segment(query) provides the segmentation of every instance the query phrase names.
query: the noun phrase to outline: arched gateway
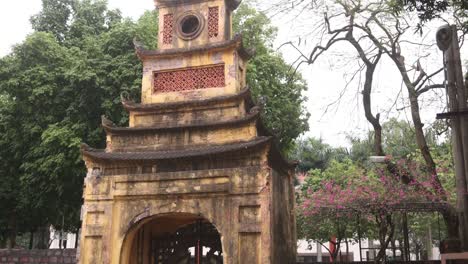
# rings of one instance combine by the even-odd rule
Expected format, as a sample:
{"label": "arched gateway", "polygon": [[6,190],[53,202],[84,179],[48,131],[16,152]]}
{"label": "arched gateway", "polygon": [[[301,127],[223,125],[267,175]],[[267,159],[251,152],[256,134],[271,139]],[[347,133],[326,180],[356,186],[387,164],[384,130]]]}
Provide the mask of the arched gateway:
{"label": "arched gateway", "polygon": [[123,98],[123,106],[129,113],[129,127],[118,127],[104,117],[101,123],[107,134],[107,146],[103,151],[83,145],[82,152],[88,171],[85,183],[79,261],[83,264],[174,264],[185,263],[264,264],[271,263],[286,264],[295,262],[295,234],[293,172],[294,166],[283,159],[261,121],[258,107],[253,104],[249,89],[245,87],[245,74],[249,51],[243,48],[241,36],[231,37],[231,14],[239,4],[240,0],[156,0],[159,16],[158,50],[147,50],[137,44],[136,52],[143,64],[142,95],[140,104]]}
{"label": "arched gateway", "polygon": [[121,257],[121,263],[155,263],[171,263],[184,264],[199,263],[222,264],[223,260],[221,236],[216,227],[206,219],[198,215],[183,213],[173,213],[171,214],[164,214],[145,218],[136,223],[127,234],[122,248]]}

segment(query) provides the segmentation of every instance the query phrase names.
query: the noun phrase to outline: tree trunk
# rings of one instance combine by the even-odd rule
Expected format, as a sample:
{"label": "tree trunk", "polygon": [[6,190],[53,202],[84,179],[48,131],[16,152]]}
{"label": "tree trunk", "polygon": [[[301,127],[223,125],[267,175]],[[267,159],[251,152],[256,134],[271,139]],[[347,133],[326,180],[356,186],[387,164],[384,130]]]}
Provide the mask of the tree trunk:
{"label": "tree trunk", "polygon": [[9,230],[8,241],[9,239],[8,248],[14,249],[16,246],[17,226],[16,220],[16,216],[15,214],[11,214],[9,220]]}
{"label": "tree trunk", "polygon": [[33,249],[34,237],[34,231],[30,231],[29,247],[28,247],[30,250]]}
{"label": "tree trunk", "polygon": [[80,230],[79,228],[78,230],[75,234],[75,239],[74,248],[76,249],[78,246],[78,242],[80,237],[79,232],[80,234],[79,230]]}
{"label": "tree trunk", "polygon": [[40,249],[47,249],[49,246],[50,235],[49,230],[47,226],[42,226],[37,229],[38,236],[37,242],[35,246],[35,248]]}
{"label": "tree trunk", "polygon": [[[444,201],[447,201],[447,196],[438,176],[435,163],[430,152],[424,133],[423,128],[424,125],[421,120],[418,99],[418,94],[415,87],[409,77],[408,72],[404,63],[404,58],[398,54],[392,54],[391,57],[400,72],[401,75],[408,92],[412,119],[415,130],[416,142],[420,150],[426,165],[426,167],[429,172],[433,176],[434,180],[432,187],[435,192],[439,193]],[[448,234],[449,238],[455,238],[459,237],[458,228],[458,221],[454,221],[454,218],[457,218],[457,214],[450,208],[443,212],[442,213],[448,229]]]}
{"label": "tree trunk", "polygon": [[346,261],[351,261],[348,259],[349,253],[349,243],[347,237],[345,241],[346,245]]}
{"label": "tree trunk", "polygon": [[430,224],[428,227],[426,239],[426,252],[427,250],[426,258],[427,256],[426,260],[431,260],[433,259],[432,252],[433,245],[432,240],[432,229]]}
{"label": "tree trunk", "polygon": [[7,240],[6,236],[2,236],[4,235],[0,236],[0,249],[2,248],[6,248],[7,246]]}
{"label": "tree trunk", "polygon": [[420,259],[420,247],[418,243],[417,242],[413,243],[415,244],[415,251],[416,261],[419,261]]}
{"label": "tree trunk", "polygon": [[329,251],[330,253],[331,262],[336,262],[339,260],[337,259],[340,249],[340,241],[335,242],[329,241],[330,243],[334,245],[334,251]]}
{"label": "tree trunk", "polygon": [[[444,200],[447,199],[445,191],[442,186],[439,179],[437,174],[436,165],[433,159],[428,146],[423,129],[424,125],[421,120],[420,113],[418,98],[418,95],[415,88],[412,83],[407,76],[407,74],[408,73],[401,74],[407,77],[402,77],[407,88],[410,104],[411,114],[415,131],[416,142],[425,162],[428,171],[430,175],[434,177],[433,187],[434,191],[441,194]],[[407,69],[403,66],[402,66],[405,71]]]}
{"label": "tree trunk", "polygon": [[382,128],[379,121],[379,114],[375,115],[372,113],[371,94],[373,82],[373,75],[375,71],[376,64],[366,64],[365,80],[362,93],[363,97],[363,104],[366,118],[373,127],[374,131],[374,152],[376,156],[385,156],[382,146]]}
{"label": "tree trunk", "polygon": [[379,227],[379,232],[380,248],[378,253],[374,261],[374,263],[380,263],[385,260],[386,254],[386,249],[387,249],[390,242],[393,238],[394,233],[395,229],[395,226],[392,219],[392,215],[390,214],[381,214],[377,216],[376,217],[376,222],[378,223]]}

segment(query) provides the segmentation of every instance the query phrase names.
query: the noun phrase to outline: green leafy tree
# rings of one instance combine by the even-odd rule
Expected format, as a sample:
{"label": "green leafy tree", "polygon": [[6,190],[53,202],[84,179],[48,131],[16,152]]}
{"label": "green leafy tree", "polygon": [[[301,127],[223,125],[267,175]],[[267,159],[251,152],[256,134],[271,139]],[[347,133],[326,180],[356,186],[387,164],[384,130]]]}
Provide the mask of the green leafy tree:
{"label": "green leafy tree", "polygon": [[69,29],[68,23],[72,15],[72,0],[42,0],[42,10],[37,14],[31,17],[30,21],[34,30],[36,31],[49,32],[53,34],[59,41],[63,41]]}
{"label": "green leafy tree", "polygon": [[312,138],[301,139],[296,141],[296,145],[294,150],[291,156],[294,159],[299,161],[298,171],[303,172],[307,172],[313,169],[317,169],[322,171],[328,168],[331,161],[336,160],[342,161],[349,157],[348,149],[343,148],[335,148],[326,143],[321,139]]}
{"label": "green leafy tree", "polygon": [[[306,142],[319,142],[318,147],[303,148],[298,152],[300,161],[306,160],[310,157],[327,157],[326,167],[322,169],[311,169],[299,191],[297,220],[299,237],[311,241],[316,241],[326,245],[332,237],[336,237],[336,241],[344,242],[347,238],[352,241],[357,239],[357,219],[345,214],[330,214],[329,212],[305,215],[300,209],[305,206],[305,198],[324,188],[324,182],[331,182],[341,188],[349,187],[349,184],[364,175],[376,178],[374,172],[376,165],[366,161],[372,152],[372,132],[366,138],[362,139],[357,138],[352,140],[348,158],[338,159],[333,155],[333,149],[319,140],[302,140]],[[423,159],[413,139],[414,135],[411,124],[405,121],[391,119],[382,125],[383,131],[383,145],[386,152],[392,155],[397,164],[403,164],[407,162],[423,164]],[[422,259],[427,259],[427,248],[438,245],[439,231],[441,239],[446,236],[447,230],[442,219],[438,219],[436,212],[428,212],[424,213],[408,213],[408,221],[411,252],[416,254]],[[425,134],[435,161],[439,166],[438,176],[447,193],[454,193],[455,186],[450,141],[437,139],[436,125],[426,129]],[[360,229],[362,238],[379,239],[379,231],[378,226],[383,223],[382,228],[387,224],[382,221],[378,225],[374,219],[363,213],[361,217]],[[394,229],[393,237],[390,242],[393,246],[403,243],[402,214],[391,212],[391,223]],[[416,177],[420,180],[428,180],[426,171],[421,167],[406,166],[400,165],[406,169],[411,169]],[[449,202],[455,203],[455,197],[450,196]],[[321,158],[314,158],[311,160],[324,160]],[[345,201],[336,203],[345,205]],[[321,153],[327,153],[327,155],[317,155]],[[379,183],[373,189],[378,189]],[[335,199],[342,199],[339,195]],[[432,231],[432,237],[428,235]],[[310,152],[316,154],[311,156]]]}
{"label": "green leafy tree", "polygon": [[308,130],[308,121],[309,115],[305,107],[306,99],[302,93],[307,89],[307,85],[301,75],[297,73],[292,74],[290,70],[290,66],[285,62],[281,55],[273,50],[272,44],[276,36],[277,29],[271,25],[270,19],[264,14],[257,11],[246,2],[240,5],[233,18],[233,27],[235,32],[242,32],[244,45],[249,48],[254,48],[256,53],[254,57],[250,60],[247,70],[247,84],[251,87],[254,98],[263,104],[263,115],[266,127],[277,136],[277,143],[284,153],[288,153],[292,151],[294,144],[294,140],[303,133]]}
{"label": "green leafy tree", "polygon": [[[442,16],[450,10],[454,16],[455,20],[464,31],[464,32],[468,32],[468,2],[463,0],[410,0],[393,0],[389,1],[395,9],[398,12],[405,8],[410,11],[416,11],[422,23],[438,18]],[[422,27],[420,23],[418,27],[421,31]]]}
{"label": "green leafy tree", "polygon": [[[79,147],[80,141],[99,147],[105,147],[105,135],[100,125],[100,115],[106,115],[119,125],[127,125],[128,115],[120,104],[120,93],[125,92],[134,98],[139,98],[142,67],[134,51],[133,39],[137,37],[148,48],[157,48],[157,11],[147,12],[136,22],[122,18],[119,10],[109,10],[105,0],[43,0],[43,10],[31,19],[34,31],[25,41],[14,48],[12,53],[0,59],[0,157],[3,161],[0,165],[0,211],[0,246],[4,246],[8,239],[14,247],[16,234],[36,231],[52,225],[59,229],[75,232],[80,226],[79,216],[85,168],[80,156]],[[280,55],[273,52],[270,45],[274,37],[273,30],[265,16],[243,5],[236,16],[236,29],[246,31],[246,46],[254,46],[258,51],[249,70],[249,81],[256,96],[264,95],[268,99],[264,107],[267,126],[278,135],[280,145],[286,150],[292,145],[293,140],[307,128],[306,115],[303,104],[305,100],[300,93],[307,87],[298,74],[292,81],[288,80],[288,67]]]}
{"label": "green leafy tree", "polygon": [[[313,214],[305,214],[303,209],[306,208],[307,196],[324,188],[323,182],[333,182],[344,187],[348,185],[348,182],[357,180],[364,174],[364,170],[347,157],[342,160],[331,158],[323,170],[318,168],[310,170],[306,179],[300,189],[298,200],[297,223],[298,237],[311,243],[312,241],[317,242],[326,248],[335,261],[337,259],[338,253],[347,251],[349,244],[357,241],[358,220],[357,215],[347,214],[337,214],[328,212]],[[363,227],[369,226],[366,218],[360,219],[362,227],[361,230],[363,238],[367,236],[372,229]],[[343,242],[347,245],[347,249],[339,248]],[[328,246],[332,243],[334,250]]]}
{"label": "green leafy tree", "polygon": [[[33,19],[34,28],[39,31],[32,34],[21,44],[15,47],[12,54],[0,59],[0,94],[4,94],[8,104],[2,104],[0,154],[3,161],[0,171],[3,180],[0,188],[8,190],[2,193],[2,207],[6,207],[0,221],[7,223],[5,230],[0,230],[3,239],[9,237],[13,247],[16,233],[29,232],[51,224],[64,230],[75,231],[79,228],[79,213],[83,179],[85,172],[79,151],[79,142],[86,142],[98,146],[104,146],[104,134],[100,126],[100,115],[105,114],[120,124],[126,123],[128,119],[127,114],[120,105],[120,93],[125,90],[136,97],[139,92],[141,73],[141,65],[135,55],[132,41],[138,30],[148,27],[148,22],[135,23],[121,18],[118,11],[108,11],[104,1],[71,1],[64,5],[64,1],[44,1],[44,10]],[[56,30],[56,26],[66,19],[55,12],[63,12],[65,7],[71,15],[66,26]],[[144,36],[145,32],[139,32],[139,36]]]}

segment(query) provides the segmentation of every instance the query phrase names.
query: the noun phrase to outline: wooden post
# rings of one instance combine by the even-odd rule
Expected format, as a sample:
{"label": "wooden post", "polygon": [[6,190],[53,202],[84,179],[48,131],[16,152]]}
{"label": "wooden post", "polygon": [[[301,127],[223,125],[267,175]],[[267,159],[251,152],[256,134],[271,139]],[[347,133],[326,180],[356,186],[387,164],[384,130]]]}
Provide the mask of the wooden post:
{"label": "wooden post", "polygon": [[461,245],[464,250],[468,250],[468,203],[467,196],[468,171],[468,123],[465,117],[457,113],[466,109],[466,98],[461,65],[456,26],[450,26],[451,40],[450,44],[445,54],[444,58],[447,69],[447,82],[448,108],[450,112],[454,113],[450,120],[452,131],[452,148],[454,159],[456,179],[457,199],[457,211],[459,219],[459,225]]}
{"label": "wooden post", "polygon": [[409,239],[408,232],[409,234],[407,218],[407,214],[405,211],[403,214],[403,219],[404,245],[404,260],[406,261],[410,261],[410,256],[409,247],[410,249],[409,243]]}
{"label": "wooden post", "polygon": [[359,251],[359,255],[361,263],[363,261],[362,256],[362,251],[361,238],[362,240],[361,236],[360,219],[360,214],[358,214],[357,217],[357,229],[358,235]]}
{"label": "wooden post", "polygon": [[433,259],[432,244],[432,230],[431,225],[428,225],[426,240],[425,244],[427,253],[427,259],[425,260],[431,260]]}
{"label": "wooden post", "polygon": [[317,262],[322,262],[322,245],[318,242],[316,242],[317,250]]}

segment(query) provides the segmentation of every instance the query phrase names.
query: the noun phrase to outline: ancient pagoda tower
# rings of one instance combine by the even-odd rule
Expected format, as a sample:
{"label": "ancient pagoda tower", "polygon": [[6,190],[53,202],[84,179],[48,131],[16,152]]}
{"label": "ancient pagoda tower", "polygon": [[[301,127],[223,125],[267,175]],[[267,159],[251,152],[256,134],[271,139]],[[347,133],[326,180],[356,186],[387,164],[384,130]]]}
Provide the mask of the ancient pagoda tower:
{"label": "ancient pagoda tower", "polygon": [[129,113],[129,127],[118,127],[104,117],[102,125],[107,135],[107,146],[102,151],[83,145],[82,153],[87,169],[85,184],[79,259],[81,264],[152,264],[207,263],[264,264],[271,263],[286,264],[295,262],[295,232],[293,174],[294,165],[284,160],[275,146],[273,138],[262,124],[258,107],[253,102],[245,81],[246,65],[250,52],[243,47],[241,36],[232,34],[231,17],[241,0],[156,0],[159,16],[159,33],[158,50],[147,50],[136,44],[136,52],[143,64],[141,104],[123,98],[123,106]]}

